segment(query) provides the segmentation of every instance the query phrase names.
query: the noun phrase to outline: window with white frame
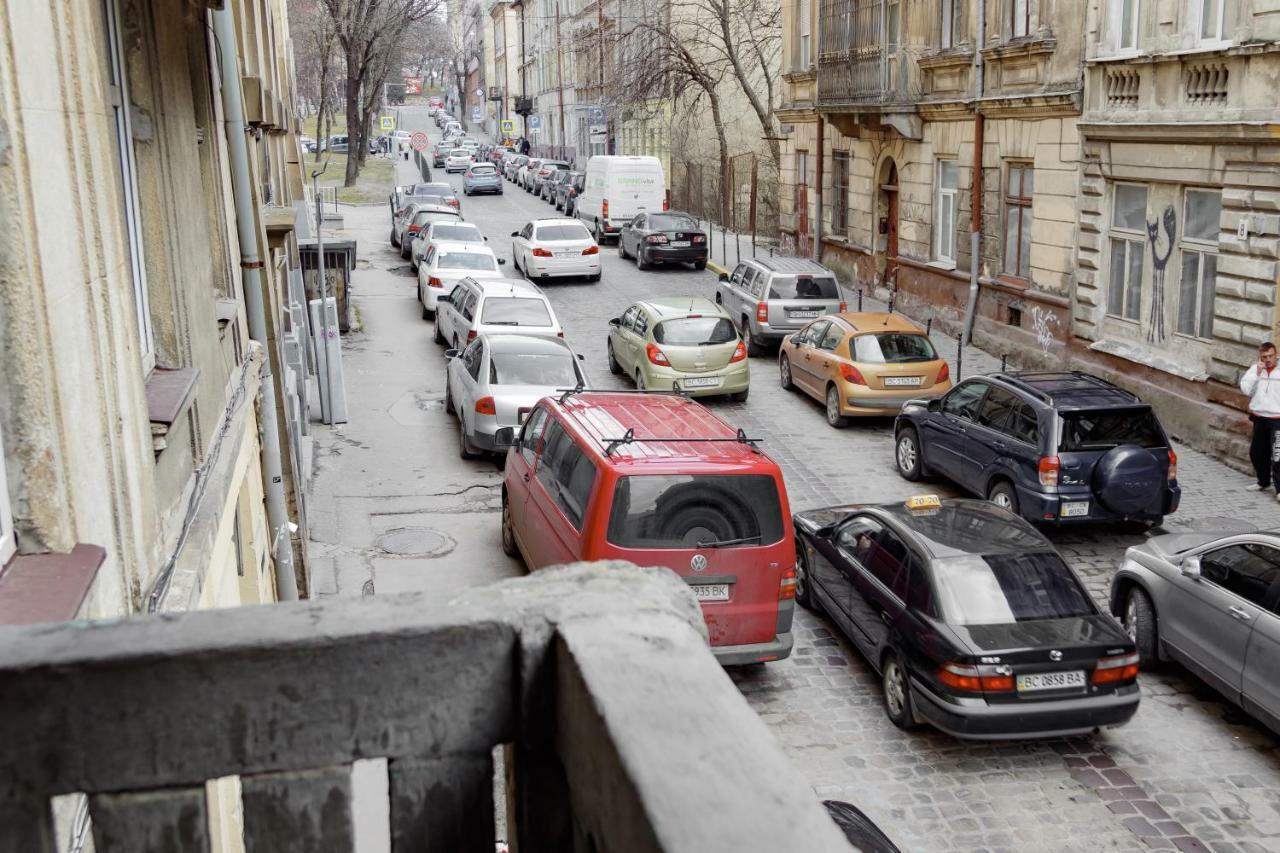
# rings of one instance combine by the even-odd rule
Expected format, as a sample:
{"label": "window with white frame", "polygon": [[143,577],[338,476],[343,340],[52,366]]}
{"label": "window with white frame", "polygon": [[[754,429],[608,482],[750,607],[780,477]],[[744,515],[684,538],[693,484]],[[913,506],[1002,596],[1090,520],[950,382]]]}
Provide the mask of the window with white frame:
{"label": "window with white frame", "polygon": [[1015,163],[1009,163],[1006,182],[1005,199],[1005,245],[1003,270],[1005,274],[1022,279],[1030,280],[1030,249],[1032,225],[1032,203],[1034,191],[1034,169],[1031,163]]}
{"label": "window with white frame", "polygon": [[808,151],[799,149],[795,153],[795,187],[794,206],[797,216],[801,214],[802,199],[807,206],[807,193],[801,188],[808,188]]}
{"label": "window with white frame", "polygon": [[3,439],[0,435],[0,566],[3,566],[16,551],[16,537],[13,530],[12,517],[10,508],[4,462]]}
{"label": "window with white frame", "polygon": [[798,35],[797,48],[797,62],[796,69],[800,71],[806,70],[810,67],[811,61],[811,0],[800,0],[797,4],[797,31]]}
{"label": "window with white frame", "polygon": [[939,159],[937,163],[936,172],[934,214],[934,260],[954,264],[956,259],[957,206],[959,186],[958,166],[955,160]]}
{"label": "window with white frame", "polygon": [[1180,244],[1181,266],[1177,322],[1177,331],[1182,334],[1212,340],[1217,258],[1222,203],[1220,191],[1204,189],[1187,189],[1185,194],[1183,238]]}
{"label": "window with white frame", "polygon": [[1148,189],[1145,185],[1127,184],[1115,184],[1113,193],[1112,216],[1109,234],[1110,261],[1107,300],[1107,314],[1135,321],[1139,320],[1146,244],[1146,216]]}
{"label": "window with white frame", "polygon": [[154,366],[154,334],[149,308],[137,180],[137,169],[130,116],[128,83],[121,38],[118,0],[103,0],[107,58],[108,97],[111,106],[116,145],[123,208],[140,348],[145,370]]}
{"label": "window with white frame", "polygon": [[1198,41],[1208,43],[1220,42],[1225,40],[1225,13],[1227,0],[1192,0],[1196,13],[1195,21]]}
{"label": "window with white frame", "polygon": [[1140,0],[1111,0],[1113,18],[1112,22],[1115,35],[1115,46],[1122,51],[1136,51],[1138,47],[1140,12]]}
{"label": "window with white frame", "polygon": [[1010,0],[1010,28],[1012,37],[1016,38],[1028,36],[1031,32],[1031,20],[1033,0]]}

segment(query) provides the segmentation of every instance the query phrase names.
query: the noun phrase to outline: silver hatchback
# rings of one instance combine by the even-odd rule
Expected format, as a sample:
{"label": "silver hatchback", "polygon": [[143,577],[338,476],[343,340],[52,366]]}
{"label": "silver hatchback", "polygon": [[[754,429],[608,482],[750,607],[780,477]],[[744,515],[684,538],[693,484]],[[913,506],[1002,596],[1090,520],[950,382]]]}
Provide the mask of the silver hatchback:
{"label": "silver hatchback", "polygon": [[1175,659],[1276,732],[1280,734],[1280,530],[1229,534],[1220,531],[1170,534],[1156,537],[1130,548],[1111,585],[1111,608],[1134,640],[1144,665]]}
{"label": "silver hatchback", "polygon": [[731,316],[739,327],[750,356],[760,354],[766,346],[776,345],[820,316],[842,312],[847,308],[835,273],[810,259],[774,257],[749,259],[738,264],[731,275],[722,275],[717,286],[716,299]]}

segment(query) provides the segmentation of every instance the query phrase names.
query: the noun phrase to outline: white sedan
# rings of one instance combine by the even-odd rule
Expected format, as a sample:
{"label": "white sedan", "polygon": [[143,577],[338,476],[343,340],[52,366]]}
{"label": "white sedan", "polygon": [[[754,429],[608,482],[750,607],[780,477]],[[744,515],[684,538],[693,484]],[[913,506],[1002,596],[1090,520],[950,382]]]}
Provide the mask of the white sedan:
{"label": "white sedan", "polygon": [[418,268],[418,298],[423,319],[428,319],[434,316],[437,309],[439,296],[449,293],[461,279],[466,278],[476,281],[501,280],[507,278],[501,269],[506,260],[497,258],[491,249],[479,242],[451,242],[439,240],[427,246]]}
{"label": "white sedan", "polygon": [[512,254],[514,267],[531,280],[555,277],[586,277],[591,281],[600,281],[601,268],[599,247],[586,227],[577,219],[549,218],[530,221],[519,231],[511,233],[514,240]]}
{"label": "white sedan", "polygon": [[459,147],[451,150],[446,157],[445,162],[445,169],[446,173],[465,172],[471,165],[475,161],[472,152],[466,148]]}

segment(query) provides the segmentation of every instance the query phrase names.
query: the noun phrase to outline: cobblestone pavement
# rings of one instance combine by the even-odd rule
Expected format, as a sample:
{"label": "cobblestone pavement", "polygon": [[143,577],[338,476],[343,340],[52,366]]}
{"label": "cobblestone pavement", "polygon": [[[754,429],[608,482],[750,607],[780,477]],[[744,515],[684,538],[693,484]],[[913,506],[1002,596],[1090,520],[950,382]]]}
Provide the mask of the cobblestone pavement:
{"label": "cobblestone pavement", "polygon": [[[1280,851],[1280,754],[1275,737],[1178,666],[1142,676],[1142,708],[1128,726],[1081,740],[977,745],[927,731],[905,735],[887,722],[875,673],[824,617],[801,611],[797,618],[795,652],[789,660],[732,672],[732,678],[821,796],[853,802],[875,819],[905,850],[1149,850]],[[783,467],[793,510],[840,502],[898,500],[923,489],[899,479],[892,465],[891,420],[862,421],[840,431],[827,427],[819,404],[780,389],[773,357],[752,359],[753,388],[747,403],[709,402],[725,419],[764,439],[764,447]],[[715,275],[690,269],[641,272],[604,248],[603,282],[546,285],[571,344],[587,357],[585,367],[595,387],[618,387],[620,380],[608,373],[605,352],[607,321],[637,299],[659,295],[713,295]],[[1280,523],[1276,502],[1242,490],[1250,479],[1188,448],[1178,447],[1184,503],[1165,525],[1169,530],[1216,526],[1228,518],[1269,525]],[[1109,527],[1048,533],[1100,601],[1126,547],[1143,536]],[[556,215],[552,208],[508,184],[504,197],[463,198],[464,215],[484,229],[498,255],[510,257],[510,233],[532,218]],[[429,322],[421,321],[421,340],[377,343],[383,349],[434,357]],[[402,268],[403,297],[379,305],[416,314],[412,273]],[[384,208],[349,214],[369,235],[386,230]],[[998,369],[997,361],[976,350],[964,350],[964,375]],[[400,266],[383,241],[379,246],[361,246],[361,255],[388,269]],[[473,464],[477,483],[493,485],[494,465]],[[938,348],[954,363],[955,342],[934,338]],[[492,534],[493,525],[482,524],[479,532],[452,531],[457,538]],[[946,495],[957,491],[939,480],[922,487]],[[440,371],[428,362],[424,376]],[[491,553],[502,560],[495,537]],[[435,389],[437,376],[422,381]]]}

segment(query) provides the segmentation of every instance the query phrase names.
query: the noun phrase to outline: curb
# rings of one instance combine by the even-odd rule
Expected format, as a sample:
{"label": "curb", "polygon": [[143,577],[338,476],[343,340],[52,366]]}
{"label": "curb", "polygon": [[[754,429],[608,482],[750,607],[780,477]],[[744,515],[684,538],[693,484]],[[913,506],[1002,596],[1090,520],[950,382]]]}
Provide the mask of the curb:
{"label": "curb", "polygon": [[717,264],[712,261],[708,260],[705,267],[718,275],[727,275],[731,272],[726,268]]}

